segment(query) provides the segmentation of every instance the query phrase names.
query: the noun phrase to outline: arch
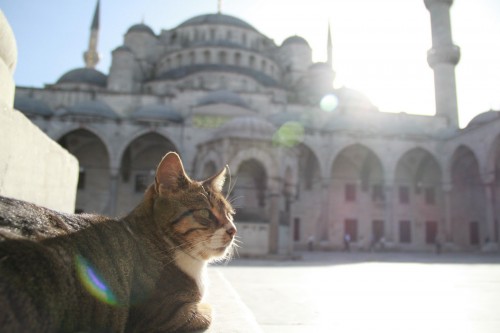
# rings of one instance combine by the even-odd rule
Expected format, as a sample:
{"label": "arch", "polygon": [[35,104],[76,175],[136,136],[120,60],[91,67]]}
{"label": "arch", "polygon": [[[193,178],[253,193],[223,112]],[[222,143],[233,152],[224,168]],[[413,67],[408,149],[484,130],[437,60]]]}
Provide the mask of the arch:
{"label": "arch", "polygon": [[497,187],[500,186],[500,132],[495,138],[492,143],[488,150],[488,154],[487,154],[485,167],[484,174],[484,181],[494,183]]}
{"label": "arch", "polygon": [[176,144],[174,140],[160,131],[151,131],[151,129],[142,129],[131,135],[127,136],[127,140],[122,140],[120,145],[115,149],[116,153],[115,154],[115,160],[112,160],[112,166],[119,167],[123,158],[125,151],[130,144],[134,141],[142,136],[149,134],[156,134],[160,136],[164,139],[172,143],[175,151],[179,151],[178,148],[178,144]]}
{"label": "arch", "polygon": [[99,130],[87,125],[83,126],[79,124],[72,124],[72,125],[65,127],[61,129],[56,132],[49,134],[54,140],[59,142],[64,136],[72,132],[80,130],[86,131],[91,133],[94,135],[103,143],[110,161],[111,162],[115,156],[113,153],[113,149],[111,149],[112,145],[107,139]]}
{"label": "arch", "polygon": [[232,193],[234,205],[237,209],[236,219],[240,221],[255,222],[269,222],[267,211],[268,206],[267,201],[269,186],[269,177],[263,164],[258,160],[250,156],[249,158],[241,161],[236,170],[236,181]]}
{"label": "arch", "polygon": [[318,159],[317,154],[311,147],[303,143],[298,146],[298,176],[299,186],[301,190],[310,190],[318,188],[318,186],[321,186],[322,173],[320,160]]}
{"label": "arch", "polygon": [[58,139],[59,144],[66,149],[78,159],[80,169],[76,202],[75,209],[79,212],[93,212],[102,213],[106,212],[109,208],[110,172],[110,157],[105,144],[97,135],[89,130],[80,128],[68,132]]}
{"label": "arch", "polygon": [[156,132],[147,132],[137,136],[127,143],[121,155],[120,164],[120,171],[118,179],[117,204],[117,212],[120,214],[126,213],[130,208],[135,206],[142,198],[143,194],[149,185],[153,183],[155,174],[156,168],[162,157],[169,151],[178,151],[175,145],[168,139],[162,135]]}
{"label": "arch", "polygon": [[336,181],[341,183],[350,182],[359,183],[359,184],[363,190],[367,190],[371,184],[382,184],[384,179],[384,170],[380,158],[371,149],[364,145],[358,143],[346,147],[338,153],[332,165],[331,172],[332,181]]}
{"label": "arch", "polygon": [[479,163],[475,154],[468,146],[460,145],[454,152],[451,161],[451,179],[452,183],[451,200],[451,207],[452,237],[453,241],[462,247],[475,247],[480,245],[487,234],[486,219],[486,202],[485,193],[481,179]]}
{"label": "arch", "polygon": [[[279,170],[278,165],[274,158],[267,152],[257,148],[251,148],[239,151],[230,161],[229,165],[232,170],[237,170],[242,162],[248,159],[252,158],[260,162],[264,166],[265,170],[269,177],[269,179],[274,180],[278,179],[278,174]],[[272,190],[278,191],[277,184],[271,184]]]}
{"label": "arch", "polygon": [[[215,165],[215,170],[219,170],[223,168],[222,167],[218,162],[223,160],[220,155],[216,151],[212,150],[208,151],[208,152],[203,154],[200,158],[196,158],[194,168],[196,176],[200,179],[201,179],[205,176],[204,171],[204,166],[208,164],[213,162]],[[197,156],[199,156],[198,153]]]}
{"label": "arch", "polygon": [[404,185],[412,186],[416,191],[420,191],[421,188],[425,186],[435,186],[442,187],[442,172],[441,167],[435,156],[425,149],[420,147],[415,147],[405,152],[397,161],[394,176],[394,183],[397,187],[399,184]]}

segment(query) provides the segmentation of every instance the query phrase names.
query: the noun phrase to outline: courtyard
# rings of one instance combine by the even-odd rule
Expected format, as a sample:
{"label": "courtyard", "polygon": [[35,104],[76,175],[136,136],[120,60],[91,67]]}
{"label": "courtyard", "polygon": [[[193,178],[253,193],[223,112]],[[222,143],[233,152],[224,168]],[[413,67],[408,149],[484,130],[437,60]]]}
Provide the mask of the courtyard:
{"label": "courtyard", "polygon": [[[283,332],[479,332],[500,332],[500,256],[496,254],[445,253],[440,255],[432,253],[352,253],[308,252],[301,254],[301,260],[262,260],[236,259],[226,265],[212,267],[211,271],[216,271],[226,279],[252,313],[261,330],[266,333]],[[222,312],[231,309],[217,309]]]}

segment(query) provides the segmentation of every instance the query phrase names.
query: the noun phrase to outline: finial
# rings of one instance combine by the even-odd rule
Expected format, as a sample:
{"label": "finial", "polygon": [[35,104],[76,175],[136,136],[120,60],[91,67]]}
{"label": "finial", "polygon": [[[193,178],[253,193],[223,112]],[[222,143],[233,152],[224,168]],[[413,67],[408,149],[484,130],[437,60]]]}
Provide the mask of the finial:
{"label": "finial", "polygon": [[327,47],[327,63],[331,69],[332,68],[333,68],[332,49],[333,45],[332,44],[332,39],[331,30],[330,19],[328,19],[328,28]]}
{"label": "finial", "polygon": [[218,0],[218,14],[221,14],[222,0]]}

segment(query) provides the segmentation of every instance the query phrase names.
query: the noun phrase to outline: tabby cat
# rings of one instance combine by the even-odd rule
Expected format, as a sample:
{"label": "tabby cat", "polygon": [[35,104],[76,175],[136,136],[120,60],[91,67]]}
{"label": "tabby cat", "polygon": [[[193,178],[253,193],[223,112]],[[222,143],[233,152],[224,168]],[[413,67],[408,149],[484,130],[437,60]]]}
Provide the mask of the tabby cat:
{"label": "tabby cat", "polygon": [[209,261],[227,256],[231,252],[236,231],[233,221],[234,210],[221,192],[226,176],[226,168],[212,177],[202,182],[191,180],[186,174],[179,156],[172,151],[164,156],[157,169],[155,181],[146,192],[143,201],[126,217],[118,219],[86,214],[78,215],[64,214],[12,199],[0,198],[0,332],[185,332],[206,329],[211,321],[211,307],[201,302],[204,290],[203,272]]}

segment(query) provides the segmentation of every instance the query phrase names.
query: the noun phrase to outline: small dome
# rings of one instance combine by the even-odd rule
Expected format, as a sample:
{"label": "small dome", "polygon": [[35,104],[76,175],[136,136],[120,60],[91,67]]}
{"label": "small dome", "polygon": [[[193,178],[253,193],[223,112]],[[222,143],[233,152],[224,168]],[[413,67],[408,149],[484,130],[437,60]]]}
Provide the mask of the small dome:
{"label": "small dome", "polygon": [[163,105],[155,104],[143,106],[129,116],[131,119],[136,120],[171,121],[170,122],[180,123],[183,122],[183,118],[179,113],[175,111],[171,105]]}
{"label": "small dome", "polygon": [[280,46],[285,46],[295,44],[301,44],[310,47],[307,41],[302,37],[295,35],[290,37],[289,37],[283,41],[282,45]]}
{"label": "small dome", "polygon": [[231,120],[221,126],[215,134],[215,138],[221,138],[228,137],[250,139],[258,139],[271,140],[276,131],[276,127],[269,122],[262,118],[251,116],[247,116],[243,117],[238,117]]}
{"label": "small dome", "polygon": [[311,71],[326,71],[324,70],[332,71],[332,70],[331,66],[327,63],[323,62],[316,62],[309,66],[308,70]]}
{"label": "small dome", "polygon": [[30,115],[51,116],[54,114],[53,110],[43,101],[31,97],[25,96],[16,96],[14,102],[14,108],[24,113]]}
{"label": "small dome", "polygon": [[312,128],[312,120],[310,116],[306,113],[299,113],[283,111],[271,115],[268,118],[269,121],[276,126],[279,127],[288,122],[296,122],[302,125],[302,126]]}
{"label": "small dome", "polygon": [[57,84],[72,83],[82,83],[102,87],[106,87],[107,83],[107,76],[101,72],[91,68],[79,68],[70,71],[64,74],[57,82]]}
{"label": "small dome", "polygon": [[255,28],[246,22],[238,18],[231,16],[223,14],[206,14],[204,15],[197,16],[186,21],[180,24],[178,27],[183,27],[197,25],[205,24],[222,25],[230,25],[242,28],[251,29],[249,30],[257,31]]}
{"label": "small dome", "polygon": [[116,113],[105,103],[101,101],[93,100],[81,102],[69,108],[66,114],[71,115],[82,115],[98,117],[113,119],[117,119],[118,117]]}
{"label": "small dome", "polygon": [[378,111],[377,109],[366,96],[362,93],[356,90],[344,87],[337,89],[333,93],[338,97],[339,103],[339,108],[340,108],[347,112],[355,112],[359,111],[363,112],[372,111]]}
{"label": "small dome", "polygon": [[120,46],[116,48],[112,51],[113,53],[116,52],[128,52],[132,53],[132,50],[128,47],[124,45],[123,45],[121,46]]}
{"label": "small dome", "polygon": [[132,32],[147,33],[152,34],[150,35],[156,36],[153,30],[148,26],[142,23],[140,23],[130,27],[127,32],[127,34]]}
{"label": "small dome", "polygon": [[484,112],[477,115],[471,120],[467,126],[468,127],[481,125],[493,121],[500,119],[500,111],[496,111],[490,110],[491,111]]}
{"label": "small dome", "polygon": [[213,91],[202,97],[198,100],[197,105],[200,106],[214,104],[228,104],[237,106],[245,108],[249,108],[248,107],[244,100],[237,94],[231,91],[227,90],[216,90],[218,91]]}

